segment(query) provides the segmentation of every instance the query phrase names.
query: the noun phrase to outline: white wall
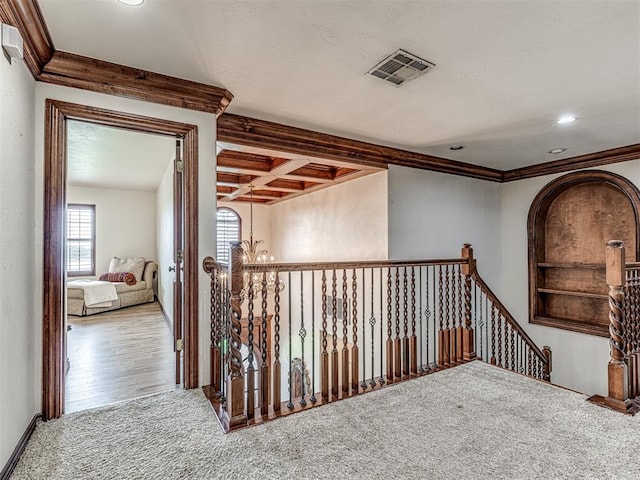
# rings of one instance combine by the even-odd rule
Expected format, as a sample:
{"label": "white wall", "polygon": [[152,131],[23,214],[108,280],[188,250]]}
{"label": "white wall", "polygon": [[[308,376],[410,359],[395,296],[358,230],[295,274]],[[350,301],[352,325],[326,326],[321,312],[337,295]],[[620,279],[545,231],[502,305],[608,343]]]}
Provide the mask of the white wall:
{"label": "white wall", "polygon": [[[607,364],[609,360],[609,346],[606,338],[565,331],[560,329],[528,324],[528,290],[527,219],[530,206],[537,193],[546,185],[561,175],[550,175],[542,177],[506,183],[502,187],[502,256],[509,261],[502,262],[502,283],[497,289],[496,293],[513,315],[524,327],[539,346],[549,345],[553,353],[552,382],[588,394],[607,395]],[[640,187],[640,160],[606,166],[598,169],[617,173],[627,178]]]}
{"label": "white wall", "polygon": [[68,185],[67,190],[67,203],[95,204],[96,218],[96,277],[108,271],[109,264],[112,257],[143,257],[148,260],[156,260],[156,195],[154,191],[134,190],[126,190],[107,188],[83,187]]}
{"label": "white wall", "polygon": [[379,260],[387,258],[388,245],[387,240],[387,172],[383,171],[273,205],[271,209],[271,241],[273,245],[273,254],[278,262],[335,261],[350,260]]}
{"label": "white wall", "polygon": [[42,321],[33,305],[40,305],[42,301],[34,286],[41,285],[41,277],[34,274],[35,211],[34,200],[34,81],[23,61],[14,60],[12,65],[0,53],[0,278],[0,469],[5,465],[33,416],[40,411],[40,376],[36,374],[41,362],[41,354],[35,338],[42,331]]}
{"label": "white wall", "polygon": [[158,271],[157,275],[158,299],[161,304],[166,315],[171,323],[173,322],[173,284],[175,277],[175,273],[169,272],[169,266],[174,266],[174,259],[173,242],[174,238],[173,209],[173,183],[174,165],[170,161],[156,193],[156,209],[157,227],[156,236]]}
{"label": "white wall", "polygon": [[472,243],[477,260],[479,272],[494,292],[500,282],[501,243],[500,230],[500,184],[492,182],[390,165],[388,175],[388,213],[389,257],[393,259],[416,259],[459,258],[463,243]]}
{"label": "white wall", "polygon": [[[198,129],[198,151],[199,190],[198,207],[199,229],[198,240],[199,246],[198,259],[200,264],[205,255],[215,255],[215,224],[209,219],[214,218],[216,205],[215,188],[215,160],[216,120],[215,115],[202,112],[155,104],[81,90],[42,83],[37,83],[35,93],[35,185],[33,192],[36,204],[35,227],[36,246],[32,254],[35,259],[35,278],[42,279],[43,225],[44,118],[45,100],[49,98],[80,104],[196,125]],[[209,384],[209,342],[210,308],[209,277],[199,268],[199,384]],[[32,287],[36,300],[36,310],[34,314],[37,324],[33,339],[36,367],[35,376],[38,380],[38,387],[33,394],[39,406],[41,391],[40,387],[42,340],[42,285],[39,281],[33,283]]]}

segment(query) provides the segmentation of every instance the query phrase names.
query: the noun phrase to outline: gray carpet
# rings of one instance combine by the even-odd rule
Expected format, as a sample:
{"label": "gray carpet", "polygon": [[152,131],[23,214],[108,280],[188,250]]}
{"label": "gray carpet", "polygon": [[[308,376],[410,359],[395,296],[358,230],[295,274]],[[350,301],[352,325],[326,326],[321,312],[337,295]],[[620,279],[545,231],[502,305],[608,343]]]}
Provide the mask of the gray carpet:
{"label": "gray carpet", "polygon": [[323,478],[402,479],[536,479],[541,478],[640,479],[640,417],[632,418],[586,403],[585,397],[477,362],[456,368],[223,436],[201,391],[172,392],[69,415],[55,421],[39,424],[11,479],[299,479]]}

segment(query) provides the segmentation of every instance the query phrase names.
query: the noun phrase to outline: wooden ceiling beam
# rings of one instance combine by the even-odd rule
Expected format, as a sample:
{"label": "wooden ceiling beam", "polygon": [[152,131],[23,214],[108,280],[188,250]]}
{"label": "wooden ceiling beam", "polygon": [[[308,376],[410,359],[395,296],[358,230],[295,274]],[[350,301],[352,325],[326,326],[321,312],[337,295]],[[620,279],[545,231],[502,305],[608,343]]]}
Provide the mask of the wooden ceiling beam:
{"label": "wooden ceiling beam", "polygon": [[502,172],[498,170],[447,159],[364,142],[248,117],[230,114],[224,114],[217,121],[218,140],[225,142],[303,155],[313,158],[325,158],[348,163],[380,168],[386,168],[390,164],[405,166],[499,182],[502,181]]}
{"label": "wooden ceiling beam", "polygon": [[224,150],[217,155],[217,168],[227,171],[240,171],[253,174],[255,172],[262,174],[270,172],[274,165],[274,160],[269,157],[243,152]]}
{"label": "wooden ceiling beam", "polygon": [[62,51],[55,51],[39,76],[38,80],[49,83],[150,102],[221,115],[234,97],[229,91],[222,88],[134,68]]}

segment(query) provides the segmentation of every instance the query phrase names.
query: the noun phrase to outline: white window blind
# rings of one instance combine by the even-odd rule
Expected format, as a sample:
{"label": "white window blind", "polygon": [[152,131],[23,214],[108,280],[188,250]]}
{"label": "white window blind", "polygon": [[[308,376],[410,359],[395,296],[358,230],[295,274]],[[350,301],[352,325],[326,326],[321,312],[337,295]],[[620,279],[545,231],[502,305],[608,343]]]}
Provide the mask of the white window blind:
{"label": "white window blind", "polygon": [[85,275],[95,275],[95,205],[90,205],[68,204],[67,209],[66,242],[66,260],[67,274],[72,276]]}
{"label": "white window blind", "polygon": [[222,207],[217,209],[216,221],[217,243],[217,256],[216,260],[221,263],[229,263],[229,245],[231,241],[240,241],[240,219],[238,214],[231,209]]}

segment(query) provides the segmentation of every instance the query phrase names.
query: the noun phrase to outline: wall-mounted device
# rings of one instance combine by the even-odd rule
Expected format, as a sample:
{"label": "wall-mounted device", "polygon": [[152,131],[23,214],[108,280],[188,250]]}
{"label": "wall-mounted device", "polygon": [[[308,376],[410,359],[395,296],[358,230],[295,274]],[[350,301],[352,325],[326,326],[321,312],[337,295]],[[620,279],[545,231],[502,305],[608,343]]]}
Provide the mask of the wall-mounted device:
{"label": "wall-mounted device", "polygon": [[17,28],[6,24],[1,24],[1,41],[2,47],[11,58],[23,58],[23,40]]}

